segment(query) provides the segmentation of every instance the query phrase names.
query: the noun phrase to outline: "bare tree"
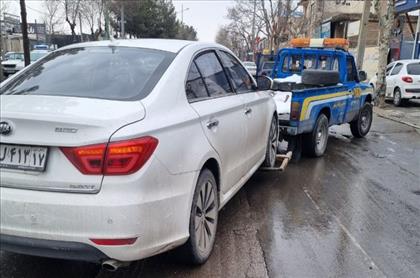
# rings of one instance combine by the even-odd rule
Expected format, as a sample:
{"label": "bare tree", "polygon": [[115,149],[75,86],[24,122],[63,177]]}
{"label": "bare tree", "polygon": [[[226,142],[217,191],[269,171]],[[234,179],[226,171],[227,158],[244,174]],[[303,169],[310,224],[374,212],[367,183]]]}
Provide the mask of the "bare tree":
{"label": "bare tree", "polygon": [[316,37],[317,32],[318,28],[320,28],[322,24],[324,8],[324,0],[314,0],[313,10],[311,10],[310,23],[308,31],[309,36],[314,37]]}
{"label": "bare tree", "polygon": [[81,0],[64,0],[63,5],[64,3],[65,19],[66,21],[69,25],[73,39],[74,40],[76,35],[75,30],[77,24],[76,23],[80,12],[81,4]]}
{"label": "bare tree", "polygon": [[89,28],[92,38],[93,36],[96,41],[98,37],[97,35],[101,33],[102,33],[102,20],[104,15],[104,11],[105,5],[106,0],[93,0],[89,1],[83,1],[81,4],[81,12],[83,19],[83,20],[89,27]]}
{"label": "bare tree", "polygon": [[55,27],[61,22],[61,18],[60,14],[61,10],[61,2],[57,0],[43,0],[43,4],[45,11],[44,21],[46,22],[48,32],[52,35],[56,32]]}
{"label": "bare tree", "polygon": [[379,38],[379,54],[377,76],[377,80],[375,88],[375,93],[379,98],[379,107],[383,107],[385,104],[386,76],[386,70],[389,47],[389,43],[393,25],[394,21],[394,0],[374,0],[374,8],[379,20],[379,27],[380,31]]}

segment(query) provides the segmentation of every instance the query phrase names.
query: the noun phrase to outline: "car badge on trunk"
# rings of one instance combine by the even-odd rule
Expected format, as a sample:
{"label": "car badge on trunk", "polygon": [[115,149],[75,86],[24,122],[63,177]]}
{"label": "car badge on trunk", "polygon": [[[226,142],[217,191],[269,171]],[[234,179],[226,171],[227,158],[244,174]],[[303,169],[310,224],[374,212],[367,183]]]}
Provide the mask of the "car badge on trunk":
{"label": "car badge on trunk", "polygon": [[12,130],[12,129],[11,125],[7,122],[6,121],[2,121],[1,123],[0,121],[0,134],[3,135],[7,135],[11,134]]}

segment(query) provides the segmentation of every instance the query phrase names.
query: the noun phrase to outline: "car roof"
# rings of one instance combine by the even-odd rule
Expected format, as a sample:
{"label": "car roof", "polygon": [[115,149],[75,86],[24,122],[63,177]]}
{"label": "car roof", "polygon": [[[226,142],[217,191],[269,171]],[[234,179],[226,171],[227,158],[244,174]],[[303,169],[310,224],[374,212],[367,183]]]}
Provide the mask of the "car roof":
{"label": "car roof", "polygon": [[60,48],[60,49],[67,49],[79,47],[84,47],[107,46],[119,46],[126,47],[145,48],[154,49],[176,53],[183,49],[185,46],[196,44],[209,45],[209,44],[197,42],[198,41],[191,41],[171,39],[129,39],[125,40],[111,40],[90,42],[73,44]]}
{"label": "car roof", "polygon": [[394,63],[404,63],[404,64],[416,62],[420,62],[420,59],[401,59],[403,60],[398,60],[391,62]]}

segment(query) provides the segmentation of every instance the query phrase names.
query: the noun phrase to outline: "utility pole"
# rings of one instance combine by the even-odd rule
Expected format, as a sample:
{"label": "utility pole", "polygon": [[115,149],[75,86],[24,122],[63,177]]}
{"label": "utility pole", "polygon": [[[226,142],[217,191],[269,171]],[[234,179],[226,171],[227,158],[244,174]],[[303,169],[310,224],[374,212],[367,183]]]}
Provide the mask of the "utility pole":
{"label": "utility pole", "polygon": [[79,20],[80,32],[81,42],[83,42],[83,38],[82,23],[82,16],[80,12],[79,15]]}
{"label": "utility pole", "polygon": [[188,11],[189,9],[190,8],[185,8],[184,10],[183,5],[182,3],[181,5],[181,22],[183,25],[184,21],[184,11]]}
{"label": "utility pole", "polygon": [[419,51],[418,50],[419,46],[418,45],[420,33],[420,12],[419,10],[418,15],[416,29],[415,37],[413,42],[413,46],[412,59],[417,59],[420,57],[418,56],[416,58],[416,54],[418,55]]}
{"label": "utility pole", "polygon": [[360,21],[358,40],[357,51],[357,59],[356,63],[358,68],[362,70],[366,44],[366,38],[367,28],[369,21],[370,12],[371,4],[371,0],[365,0],[364,2],[364,6],[361,20]]}
{"label": "utility pole", "polygon": [[28,34],[27,25],[27,16],[26,9],[25,0],[20,0],[21,18],[22,40],[23,39],[24,58],[25,66],[28,66],[30,63],[30,51]]}
{"label": "utility pole", "polygon": [[124,7],[124,3],[122,0],[121,5],[121,36],[124,40],[125,36],[125,14]]}
{"label": "utility pole", "polygon": [[108,3],[106,0],[104,7],[104,15],[105,25],[105,29],[106,39],[110,39],[109,20],[110,20],[109,15],[109,10]]}

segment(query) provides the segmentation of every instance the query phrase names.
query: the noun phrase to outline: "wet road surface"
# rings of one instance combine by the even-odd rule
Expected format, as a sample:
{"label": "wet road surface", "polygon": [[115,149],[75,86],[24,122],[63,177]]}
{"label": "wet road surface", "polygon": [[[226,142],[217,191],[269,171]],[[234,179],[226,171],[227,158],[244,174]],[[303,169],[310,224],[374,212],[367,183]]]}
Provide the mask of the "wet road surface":
{"label": "wet road surface", "polygon": [[290,165],[285,173],[258,172],[226,206],[221,212],[215,249],[209,261],[203,267],[191,267],[179,263],[175,253],[167,253],[133,264],[129,268],[113,273],[102,271],[95,265],[76,262],[39,258],[2,252],[0,256],[0,277],[44,277],[196,277],[420,277],[420,131],[376,116],[372,130],[366,139],[352,139],[347,125],[331,129],[327,153],[323,158],[315,159],[303,158],[299,163]]}

